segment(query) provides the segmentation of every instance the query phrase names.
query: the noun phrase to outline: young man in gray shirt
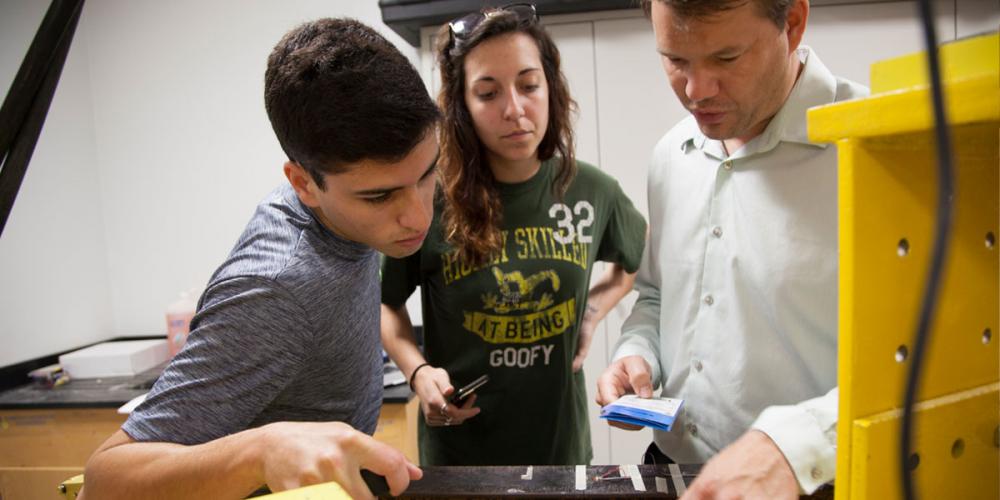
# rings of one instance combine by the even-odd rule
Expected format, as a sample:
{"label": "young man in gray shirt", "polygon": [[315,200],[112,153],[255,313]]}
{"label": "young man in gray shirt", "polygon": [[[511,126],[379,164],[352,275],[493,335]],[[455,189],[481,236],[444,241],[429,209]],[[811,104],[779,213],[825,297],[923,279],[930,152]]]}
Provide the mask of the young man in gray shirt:
{"label": "young man in gray shirt", "polygon": [[213,275],[201,299],[188,343],[169,365],[148,396],[121,428],[96,451],[87,464],[85,495],[96,498],[242,498],[266,484],[271,490],[280,490],[334,480],[356,499],[372,496],[359,475],[363,467],[386,477],[392,493],[400,494],[421,472],[399,452],[372,439],[382,399],[382,364],[379,325],[378,252],[398,258],[418,250],[430,224],[438,149],[434,133],[439,113],[413,67],[390,43],[366,25],[347,19],[326,19],[304,24],[287,34],[272,51],[265,77],[265,100],[269,119],[289,160],[283,167],[289,183],[275,190],[260,204],[229,257]]}

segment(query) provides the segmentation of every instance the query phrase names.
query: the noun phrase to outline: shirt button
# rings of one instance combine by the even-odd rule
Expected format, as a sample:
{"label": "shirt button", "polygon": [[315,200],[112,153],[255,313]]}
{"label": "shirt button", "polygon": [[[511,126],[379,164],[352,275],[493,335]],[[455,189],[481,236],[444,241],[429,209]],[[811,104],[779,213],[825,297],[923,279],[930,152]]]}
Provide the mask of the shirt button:
{"label": "shirt button", "polygon": [[693,365],[696,371],[701,372],[703,368],[703,366],[701,362],[696,360],[697,361],[694,361]]}
{"label": "shirt button", "polygon": [[690,434],[696,436],[698,432],[697,426],[692,423],[688,425],[688,430]]}
{"label": "shirt button", "polygon": [[722,231],[721,227],[717,226],[716,226],[712,229],[712,233],[716,238],[721,237],[722,233]]}
{"label": "shirt button", "polygon": [[728,160],[723,163],[724,170],[732,170],[733,166],[733,165],[732,161],[728,161]]}
{"label": "shirt button", "polygon": [[710,305],[714,304],[714,298],[710,295],[706,295],[703,300],[705,304]]}
{"label": "shirt button", "polygon": [[822,476],[822,470],[818,467],[813,467],[811,470],[811,477],[815,480],[820,480]]}

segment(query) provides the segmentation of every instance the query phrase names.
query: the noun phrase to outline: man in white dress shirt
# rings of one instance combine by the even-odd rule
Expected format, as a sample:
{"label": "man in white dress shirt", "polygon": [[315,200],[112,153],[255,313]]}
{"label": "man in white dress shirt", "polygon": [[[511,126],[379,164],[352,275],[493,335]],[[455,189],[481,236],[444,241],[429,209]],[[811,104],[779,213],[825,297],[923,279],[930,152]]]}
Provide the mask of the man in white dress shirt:
{"label": "man in white dress shirt", "polygon": [[675,94],[692,114],[669,131],[655,147],[648,177],[650,236],[636,284],[641,296],[624,326],[612,363],[598,381],[598,404],[606,405],[627,392],[649,397],[661,385],[662,395],[686,400],[672,432],[655,431],[650,454],[681,463],[707,463],[685,498],[791,498],[814,491],[834,477],[837,409],[837,181],[835,148],[807,141],[806,110],[811,107],[867,95],[867,88],[833,76],[809,47],[800,47],[809,12],[808,0],[644,0],[643,5],[651,19],[663,66]]}

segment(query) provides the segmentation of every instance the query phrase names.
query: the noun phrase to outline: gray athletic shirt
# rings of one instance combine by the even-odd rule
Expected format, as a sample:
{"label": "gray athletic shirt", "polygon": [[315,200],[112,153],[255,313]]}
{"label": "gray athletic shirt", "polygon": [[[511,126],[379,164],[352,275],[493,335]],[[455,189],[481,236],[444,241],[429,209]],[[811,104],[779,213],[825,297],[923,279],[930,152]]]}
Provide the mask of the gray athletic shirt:
{"label": "gray athletic shirt", "polygon": [[371,435],[375,429],[382,398],[382,366],[380,333],[380,295],[378,254],[367,246],[340,238],[322,226],[287,184],[271,193],[259,206],[226,262],[215,272],[201,298],[187,343],[158,379],[145,402],[131,414],[122,429],[135,440],[199,444],[249,428],[279,421],[341,421]]}

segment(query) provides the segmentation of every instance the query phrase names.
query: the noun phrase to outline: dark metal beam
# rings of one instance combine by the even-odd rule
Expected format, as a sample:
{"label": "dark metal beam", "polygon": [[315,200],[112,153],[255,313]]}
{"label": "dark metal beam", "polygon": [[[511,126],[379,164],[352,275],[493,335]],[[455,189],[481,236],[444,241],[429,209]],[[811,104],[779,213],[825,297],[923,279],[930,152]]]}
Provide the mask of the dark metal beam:
{"label": "dark metal beam", "polygon": [[[424,26],[437,26],[469,12],[477,11],[486,6],[495,6],[509,4],[510,0],[491,1],[487,0],[380,0],[379,5],[384,23],[389,26],[414,47],[420,47],[420,29]],[[635,0],[538,0],[534,2],[539,16],[635,8],[639,3]]]}
{"label": "dark metal beam", "polygon": [[[495,6],[509,4],[514,0],[379,0],[383,22],[387,25],[414,47],[420,47],[420,29],[425,26],[438,26],[467,13],[480,10],[486,6]],[[539,16],[639,8],[640,4],[638,0],[534,0]],[[879,3],[899,0],[813,0],[809,3],[813,6],[848,4]]]}
{"label": "dark metal beam", "polygon": [[2,234],[25,174],[43,125],[73,38],[84,0],[53,0],[30,46],[0,110],[0,234]]}

